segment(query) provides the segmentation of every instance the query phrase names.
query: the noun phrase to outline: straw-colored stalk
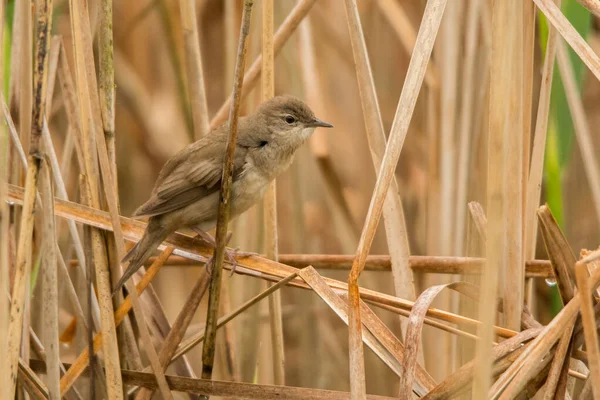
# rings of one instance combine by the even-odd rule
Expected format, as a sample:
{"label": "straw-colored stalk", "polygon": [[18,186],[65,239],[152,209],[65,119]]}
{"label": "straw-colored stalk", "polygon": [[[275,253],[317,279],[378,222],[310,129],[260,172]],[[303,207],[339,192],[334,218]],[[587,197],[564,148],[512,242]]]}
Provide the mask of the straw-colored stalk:
{"label": "straw-colored stalk", "polygon": [[[9,137],[7,131],[6,120],[0,124],[0,235],[4,238],[8,238],[10,221],[9,215],[11,210],[8,201],[9,164],[10,144]],[[9,266],[9,240],[2,240],[0,243],[0,293],[9,293],[10,289]],[[2,363],[0,367],[0,397],[6,398],[10,395],[7,393],[9,385],[7,381],[6,363]],[[4,43],[4,24],[6,7],[4,1],[0,1],[0,43]],[[4,312],[0,314],[0,332],[7,332],[9,327],[8,313]],[[0,340],[0,359],[7,360],[7,345],[6,340]],[[0,87],[4,87],[4,54],[0,54]],[[6,296],[0,296],[0,309],[5,310],[9,309],[9,303]]]}
{"label": "straw-colored stalk", "polygon": [[[59,63],[62,44],[61,36],[54,35],[51,39],[48,66],[48,71],[46,101],[46,108],[51,115],[53,103],[52,102],[58,74]],[[44,124],[44,130],[42,138],[44,145],[46,147],[48,140],[46,136],[47,127],[46,121]],[[51,156],[50,159],[52,170],[55,168],[54,161]],[[57,236],[60,237],[61,226],[58,224],[57,231]],[[52,116],[46,116],[45,121],[49,120]],[[53,173],[55,179],[57,173]],[[54,153],[54,159],[56,159],[56,155]],[[60,169],[56,172],[60,174]]]}
{"label": "straw-colored stalk", "polygon": [[29,153],[30,136],[32,125],[32,96],[33,90],[32,81],[32,72],[31,68],[21,68],[21,66],[28,66],[33,65],[32,58],[32,30],[31,21],[33,20],[31,3],[26,1],[16,4],[15,11],[15,16],[16,24],[20,27],[18,31],[19,35],[15,31],[15,43],[12,45],[18,47],[19,64],[13,64],[11,75],[17,77],[20,88],[18,97],[19,101],[19,124],[21,141],[25,147],[25,151]]}
{"label": "straw-colored stalk", "polygon": [[547,252],[551,261],[553,271],[561,298],[564,304],[568,303],[573,297],[575,292],[574,277],[572,267],[575,263],[576,259],[564,235],[560,229],[549,208],[545,205],[540,207],[537,213],[539,221],[539,228],[542,235]]}
{"label": "straw-colored stalk", "polygon": [[[68,268],[57,245],[58,263],[58,278],[60,282],[64,282],[66,295],[74,310],[77,326],[76,324],[76,329],[80,329],[80,332],[88,332],[88,327],[94,325],[94,320],[99,321],[98,309],[97,308],[97,302],[94,309],[94,302],[89,306],[91,316],[89,317],[90,323],[88,326],[86,315],[82,306],[82,302],[86,299],[78,297],[76,289],[71,281]],[[86,303],[86,308],[88,307]],[[82,335],[83,340],[84,335]]]}
{"label": "straw-colored stalk", "polygon": [[[356,2],[352,0],[345,0],[346,12],[360,95],[361,103],[372,161],[375,169],[379,173],[386,148],[386,138],[376,92],[375,85]],[[410,252],[406,226],[402,203],[395,177],[392,175],[383,207],[384,221],[389,254],[391,258],[395,292],[397,296],[413,300],[415,296],[412,272],[408,265]]]}
{"label": "straw-colored stalk", "polygon": [[[10,208],[7,198],[8,166],[8,136],[4,132],[0,132],[0,235],[5,238],[9,236]],[[9,240],[4,240],[0,242],[0,291],[5,292],[9,292]],[[5,396],[9,396],[3,391],[8,389],[8,383],[3,380],[8,376],[4,372],[4,366],[0,368],[0,395]],[[5,312],[0,315],[0,331],[4,332],[8,332],[8,313]],[[6,341],[0,341],[0,359],[7,359],[6,349]],[[10,307],[5,296],[0,297],[0,307],[5,310]],[[0,129],[6,129],[3,125]],[[0,23],[0,30],[2,28]]]}
{"label": "straw-colored stalk", "polygon": [[[504,188],[506,200],[506,229],[505,233],[506,247],[506,261],[505,268],[498,272],[504,275],[500,280],[504,286],[501,291],[504,304],[503,325],[514,330],[519,330],[524,294],[523,241],[523,229],[524,177],[523,173],[524,159],[530,156],[524,154],[524,145],[529,152],[530,118],[530,108],[522,106],[526,102],[530,104],[532,81],[524,82],[524,75],[531,76],[524,71],[523,35],[524,31],[524,12],[517,12],[506,21],[509,25],[503,27],[503,33],[498,33],[506,36],[506,29],[509,37],[505,44],[509,46],[509,53],[505,55],[510,57],[510,81],[498,81],[498,84],[507,85],[510,91],[509,96],[506,100],[509,118],[504,117],[507,122],[503,133],[506,139],[505,146],[505,184]],[[516,1],[511,4],[514,11],[523,6],[521,1]],[[496,105],[493,99],[490,104],[503,108],[502,103]],[[524,115],[525,110],[528,114]]]}
{"label": "straw-colored stalk", "polygon": [[453,254],[460,255],[464,253],[465,234],[467,221],[466,217],[469,176],[470,156],[472,150],[471,146],[473,134],[472,124],[473,120],[472,111],[476,86],[475,69],[477,42],[479,34],[481,0],[470,0],[466,24],[464,68],[462,92],[462,99],[458,133],[459,138],[456,205],[455,216],[455,238]]}
{"label": "straw-colored stalk", "polygon": [[[504,297],[505,304],[513,295],[503,289],[508,287],[508,281],[500,282],[501,277],[508,273],[507,262],[510,247],[507,238],[509,226],[507,213],[515,211],[507,208],[508,202],[514,207],[517,199],[509,199],[505,184],[505,171],[508,171],[506,151],[508,151],[509,129],[515,127],[515,123],[509,123],[508,115],[511,102],[521,97],[515,86],[509,84],[516,70],[511,62],[513,55],[510,51],[516,40],[516,34],[506,34],[505,26],[510,25],[513,16],[511,12],[517,3],[505,2],[494,2],[492,18],[492,38],[488,149],[487,228],[486,253],[487,261],[482,278],[479,311],[479,319],[483,322],[478,334],[480,339],[477,345],[477,368],[474,383],[473,398],[485,398],[491,383],[491,359],[493,332],[491,328],[496,320],[496,300],[499,289]],[[511,328],[514,323],[513,319],[506,319]],[[519,303],[523,299],[517,289]],[[522,126],[519,122],[517,130],[521,132]],[[521,218],[521,212],[517,212],[518,217]],[[519,147],[522,142],[519,136]],[[520,25],[516,24],[520,30]]]}
{"label": "straw-colored stalk", "polygon": [[[8,384],[8,398],[13,398],[15,393],[20,349],[24,323],[23,318],[25,310],[28,283],[31,265],[32,237],[34,222],[35,201],[37,196],[37,186],[41,161],[40,152],[40,145],[46,101],[48,59],[50,43],[50,34],[52,19],[52,0],[39,0],[36,4],[37,23],[36,28],[37,33],[33,88],[30,82],[22,82],[20,111],[21,117],[21,133],[23,138],[24,127],[31,129],[30,135],[29,148],[30,154],[26,180],[27,194],[22,214],[21,227],[18,246],[12,300],[10,310],[10,324],[8,332],[8,354],[7,361],[9,365],[10,376]],[[25,49],[29,49],[31,34],[29,21],[22,21],[22,31]],[[22,68],[23,79],[29,79],[31,72],[30,68]],[[58,343],[52,351],[52,361],[58,361]],[[25,61],[31,61],[31,53],[26,50],[21,53]],[[28,4],[22,6],[30,10],[21,9],[21,16],[27,16],[31,10]],[[55,376],[51,376],[52,387],[55,388]],[[57,305],[56,295],[52,304]],[[57,373],[58,367],[50,372]],[[52,395],[58,394],[54,389]],[[25,334],[28,338],[28,329]],[[51,214],[48,218],[54,218]]]}
{"label": "straw-colored stalk", "polygon": [[[534,69],[536,18],[536,8],[534,2],[528,1],[522,3],[523,10],[522,25],[523,29],[522,38],[522,47],[518,46],[522,52],[522,110],[521,115],[523,127],[522,136],[522,167],[521,169],[522,177],[521,181],[522,185],[522,221],[521,223],[523,232],[522,235],[523,246],[525,245],[525,233],[526,203],[530,160],[532,125],[533,93]],[[523,247],[523,258],[527,250]]]}
{"label": "straw-colored stalk", "polygon": [[49,399],[49,394],[47,389],[45,385],[29,366],[29,363],[25,363],[22,357],[19,361],[19,368],[18,372],[19,376],[19,382],[22,386],[25,391],[33,398],[37,400],[44,400]]}
{"label": "straw-colored stalk", "polygon": [[[480,275],[485,258],[473,257],[414,256],[409,257],[409,267],[416,273],[456,274],[471,275]],[[347,254],[279,254],[279,262],[296,268],[302,268],[310,265],[319,270],[342,270],[346,271],[351,268],[354,256]],[[526,277],[531,278],[554,278],[549,260],[527,260],[525,264]],[[368,255],[365,265],[365,271],[371,271],[386,272],[391,271],[391,260],[389,255]],[[203,262],[180,256],[174,256],[169,259],[168,267],[195,267],[204,266]],[[156,257],[150,257],[146,262],[147,267],[153,263]],[[77,265],[78,261],[74,258],[69,265],[73,266]]]}
{"label": "straw-colored stalk", "polygon": [[[250,343],[259,343],[262,337],[266,338],[262,343],[268,347],[268,351],[262,351],[262,346],[252,346],[246,350],[239,364],[239,376],[241,380],[253,380],[257,374],[262,377],[272,376],[270,352],[270,336],[265,333],[263,327],[270,328],[259,317],[261,310],[257,306],[248,312],[244,329],[237,329],[233,326],[225,326],[223,333],[227,339],[227,331],[235,330],[237,344]],[[259,204],[240,216],[232,223],[233,239],[238,247],[252,251],[264,251],[265,236],[264,231],[264,208]],[[240,26],[243,3],[236,0],[232,11],[234,15],[227,17],[233,20],[227,28],[232,30],[228,33],[230,41],[227,46],[228,54],[226,60],[229,64],[226,69],[227,73],[224,78],[225,99],[231,95]],[[245,298],[253,296],[265,286],[264,282],[232,279],[223,279],[229,283],[230,303],[237,302]],[[256,23],[250,27],[248,50],[249,57],[257,57],[261,54],[262,24]],[[242,107],[248,110],[254,110],[261,102],[261,90],[252,90],[252,94],[246,101],[242,101]],[[224,313],[228,301],[222,301],[221,309]],[[260,13],[255,14],[257,22],[260,22]],[[254,230],[256,234],[245,234]],[[261,366],[261,371],[256,370]]]}
{"label": "straw-colored stalk", "polygon": [[54,197],[52,187],[52,180],[49,161],[42,159],[40,171],[41,176],[40,183],[40,192],[44,208],[43,213],[44,253],[42,278],[43,314],[43,342],[46,354],[46,361],[48,366],[46,382],[51,399],[60,399],[60,367],[58,314],[59,306],[58,297],[57,250],[54,208]]}
{"label": "straw-colored stalk", "polygon": [[[18,71],[18,66],[21,60],[20,56],[21,46],[19,42],[22,36],[21,32],[22,28],[20,17],[21,7],[14,7],[13,20],[14,22],[11,33],[12,39],[10,43],[10,71]],[[20,90],[20,73],[15,73],[10,75],[8,84],[9,90],[7,98],[7,102],[13,110],[19,106],[18,101]],[[4,15],[6,19],[7,10],[5,1],[4,8]],[[4,64],[3,66],[2,65],[4,71]]]}
{"label": "straw-colored stalk", "polygon": [[429,0],[426,7],[415,45],[421,51],[413,53],[409,66],[384,156],[382,160],[377,180],[353,264],[348,280],[349,301],[348,305],[349,317],[349,347],[351,379],[351,392],[354,399],[365,398],[366,392],[364,372],[364,358],[363,354],[358,279],[362,271],[382,213],[385,200],[393,178],[398,160],[422,83],[433,46],[446,4],[446,0]]}
{"label": "straw-colored stalk", "polygon": [[113,0],[102,0],[100,14],[100,22],[98,38],[99,50],[98,54],[99,58],[99,91],[104,134],[108,151],[108,156],[111,166],[114,186],[113,190],[118,191],[115,137],[115,96],[114,63],[113,34],[112,28],[113,24]]}
{"label": "straw-colored stalk", "polygon": [[180,0],[179,4],[183,34],[184,48],[184,55],[186,63],[187,83],[189,90],[191,109],[193,124],[194,139],[197,140],[208,132],[209,122],[207,103],[205,89],[204,76],[202,66],[202,60],[196,12],[196,2],[192,0]]}
{"label": "straw-colored stalk", "polygon": [[[439,49],[440,73],[440,144],[441,148],[439,165],[440,171],[440,194],[442,199],[438,224],[440,245],[441,255],[450,255],[453,249],[454,219],[453,213],[455,208],[456,178],[456,118],[458,102],[458,73],[459,57],[460,7],[460,3],[456,1],[450,1],[440,27],[441,45]],[[439,348],[443,353],[438,355],[442,357],[449,349],[445,346]],[[442,362],[437,364],[443,370]]]}
{"label": "straw-colored stalk", "polygon": [[[426,121],[428,165],[427,166],[427,223],[426,232],[427,254],[440,254],[440,247],[438,223],[441,205],[440,186],[441,187],[439,162],[441,149],[440,146],[439,117],[439,89],[427,88],[425,93],[427,105],[426,108],[428,117]],[[423,276],[419,276],[416,280],[417,292],[423,291]]]}
{"label": "straw-colored stalk", "polygon": [[553,357],[551,366],[546,380],[545,389],[543,400],[552,400],[556,398],[564,398],[566,393],[558,393],[559,390],[562,391],[566,389],[566,385],[559,385],[559,381],[565,377],[570,363],[570,359],[573,329],[575,324],[571,324],[565,331],[560,339]]}
{"label": "straw-colored stalk", "polygon": [[533,0],[546,17],[549,23],[555,27],[565,40],[578,55],[598,80],[600,80],[600,57],[594,52],[590,46],[581,36],[560,10],[560,8],[551,0]]}
{"label": "straw-colored stalk", "polygon": [[7,338],[8,353],[5,364],[7,364],[6,373],[8,398],[14,398],[15,394],[20,347],[21,346],[23,315],[26,291],[26,286],[29,281],[31,266],[31,257],[33,234],[35,201],[37,193],[36,189],[39,172],[39,159],[29,155],[27,173],[25,183],[25,190],[16,260],[10,311],[10,323]]}
{"label": "straw-colored stalk", "polygon": [[[600,259],[600,249],[591,252],[587,251],[585,255],[580,261],[585,263],[588,264]],[[600,279],[599,277],[599,282],[594,283],[592,286],[598,286]],[[596,271],[591,275],[595,276]]]}
{"label": "straw-colored stalk", "polygon": [[[440,158],[438,166],[440,170],[440,194],[441,198],[438,222],[440,254],[449,255],[453,253],[456,234],[456,208],[460,206],[456,204],[457,184],[457,164],[459,160],[457,156],[457,115],[459,94],[458,89],[459,75],[459,59],[461,54],[460,41],[462,27],[460,9],[463,3],[456,1],[450,1],[446,9],[440,28],[440,44],[436,59],[440,67],[440,86],[439,90],[440,98]],[[439,338],[434,339],[430,336],[425,336],[427,345],[430,350],[427,355],[427,365],[429,370],[436,378],[448,375],[453,369],[452,363],[454,358],[454,338],[448,335],[444,335]],[[447,304],[450,310],[457,311],[457,299],[447,292],[443,292],[438,299],[439,304]],[[449,277],[432,277],[425,281],[427,286],[449,282]]]}
{"label": "straw-colored stalk", "polygon": [[[64,146],[59,166],[59,172],[57,172],[67,180],[70,176],[70,168],[74,153],[76,150],[78,154],[77,157],[78,162],[81,158],[80,153],[81,148],[79,143],[75,141],[72,127],[68,126],[65,136]],[[84,170],[81,165],[79,170]]]}
{"label": "straw-colored stalk", "polygon": [[534,256],[536,243],[537,231],[537,220],[535,211],[539,205],[542,185],[543,172],[550,102],[550,98],[557,45],[558,33],[556,29],[550,24],[549,29],[542,74],[533,142],[527,187],[525,217],[524,252],[526,260]]}
{"label": "straw-colored stalk", "polygon": [[592,291],[593,287],[590,287],[590,280],[587,265],[583,263],[577,263],[575,266],[575,272],[579,291],[581,294],[581,311],[586,347],[588,355],[588,363],[590,370],[590,374],[589,379],[591,379],[594,398],[600,398],[600,347],[597,330],[597,325],[594,313],[594,306],[592,296]]}
{"label": "straw-colored stalk", "polygon": [[475,227],[483,243],[485,244],[487,239],[487,217],[483,208],[479,202],[474,201],[468,203],[468,206],[471,217]]}
{"label": "straw-colored stalk", "polygon": [[230,107],[228,127],[229,127],[227,145],[224,161],[221,185],[216,233],[216,247],[214,253],[206,321],[206,339],[203,345],[202,358],[202,378],[211,379],[214,362],[217,316],[219,306],[220,288],[226,244],[227,229],[229,220],[230,202],[233,174],[233,164],[238,124],[247,49],[247,39],[249,31],[252,9],[254,0],[245,0],[243,10],[237,54],[233,88],[231,97],[233,100]]}
{"label": "straw-colored stalk", "polygon": [[[47,82],[46,97],[45,101],[47,110],[50,115],[54,113],[52,100],[53,100],[54,89],[56,84],[56,80],[58,73],[58,67],[59,57],[61,49],[61,37],[56,35],[51,36],[48,59],[48,73]],[[49,119],[48,115],[45,119]]]}
{"label": "straw-colored stalk", "polygon": [[[63,40],[61,44],[62,49],[59,55],[58,75],[62,93],[64,107],[66,112],[69,127],[68,138],[70,136],[77,154],[77,160],[80,172],[85,170],[83,155],[82,145],[79,139],[81,138],[81,124],[79,120],[79,105],[77,101],[77,93],[68,59],[66,53]],[[61,171],[65,172],[67,163],[72,157],[66,158],[66,154],[63,154],[63,161]],[[65,178],[69,175],[64,174],[60,174]]]}
{"label": "straw-colored stalk", "polygon": [[[600,268],[600,261],[597,260],[588,264],[588,269],[590,273],[592,273],[596,270]],[[582,249],[580,253],[581,257],[584,257],[591,253],[590,251],[586,249]],[[595,294],[596,296],[600,296],[600,288],[596,288]]]}
{"label": "straw-colored stalk", "polygon": [[[261,76],[262,100],[266,101],[274,96],[274,60],[273,25],[274,13],[273,0],[262,0],[262,71]],[[269,298],[269,308],[274,378],[274,384],[285,385],[285,365],[283,331],[281,311],[281,293],[277,290]],[[278,260],[277,204],[276,187],[275,179],[268,187],[264,197],[265,248],[267,257],[276,261]]]}
{"label": "straw-colored stalk", "polygon": [[[224,43],[223,47],[224,57],[223,74],[224,78],[221,85],[221,92],[226,98],[232,93],[232,77],[234,73],[237,39],[239,35],[238,12],[241,5],[237,0],[224,0],[223,33]],[[232,374],[225,374],[224,379],[236,381],[242,380],[242,365],[236,358],[235,345],[243,340],[241,335],[252,334],[258,330],[258,323],[254,323],[251,328],[242,330],[239,334],[230,326],[225,327],[223,333],[225,343],[221,351],[222,359],[226,359],[226,371]],[[234,298],[234,293],[240,293],[244,290],[255,290],[244,282],[235,280],[231,281],[225,278],[222,284],[223,295],[220,307],[220,312],[227,315],[231,310],[231,304]],[[234,235],[232,240],[241,248],[251,248],[237,241],[236,232],[248,232],[248,213],[234,221],[233,228]],[[242,357],[249,363],[254,360],[254,349],[250,357]],[[244,240],[251,235],[243,235]]]}
{"label": "straw-colored stalk", "polygon": [[561,42],[558,45],[558,64],[564,86],[569,108],[573,121],[577,140],[582,157],[583,164],[588,183],[590,187],[597,220],[600,221],[600,166],[598,163],[591,138],[592,134],[588,124],[581,96],[577,88],[573,67],[569,58],[565,44]]}
{"label": "straw-colored stalk", "polygon": [[[204,396],[217,396],[227,398],[237,398],[263,400],[276,400],[280,399],[295,400],[313,399],[318,400],[343,400],[348,399],[350,393],[338,391],[306,388],[287,386],[265,385],[250,383],[228,382],[199,379],[184,378],[179,376],[169,375],[168,382],[171,390],[191,394],[200,394]],[[154,390],[157,388],[156,380],[153,374],[128,370],[123,370],[123,380],[127,385],[143,387]],[[21,364],[22,369],[29,369],[28,375],[22,377],[37,380],[35,388],[39,391],[45,387],[39,380],[34,372],[26,364]],[[43,373],[46,368],[45,363],[32,359],[32,364],[35,370]],[[395,400],[391,397],[370,395],[366,399],[375,400]]]}
{"label": "straw-colored stalk", "polygon": [[[100,384],[102,395],[106,396],[108,392],[105,384],[106,378],[101,368],[99,359],[94,352],[94,338],[92,305],[95,293],[94,278],[96,274],[92,271],[93,249],[92,232],[93,228],[87,224],[83,226],[84,249],[87,262],[86,280],[78,285],[77,292],[82,298],[84,295],[87,301],[86,310],[86,321],[88,326],[85,337],[87,345],[84,349],[87,348],[91,356],[86,363],[90,368],[90,377],[88,385],[88,392],[93,393],[97,387],[97,380]],[[79,195],[79,202],[87,206],[91,206],[91,192],[87,186],[88,180],[84,174],[80,172],[79,177],[80,192]],[[69,369],[61,379],[61,394],[65,394],[69,391],[68,387],[64,389],[67,374],[74,372]],[[101,330],[102,323],[100,320],[98,329]],[[73,386],[74,380],[69,385]]]}

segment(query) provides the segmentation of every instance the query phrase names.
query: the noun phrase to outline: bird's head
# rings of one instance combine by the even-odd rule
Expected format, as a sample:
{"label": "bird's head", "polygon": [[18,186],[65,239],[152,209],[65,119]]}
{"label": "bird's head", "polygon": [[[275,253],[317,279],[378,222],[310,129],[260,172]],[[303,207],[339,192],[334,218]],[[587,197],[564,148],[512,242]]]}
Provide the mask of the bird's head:
{"label": "bird's head", "polygon": [[312,110],[302,101],[292,96],[285,95],[274,97],[262,104],[257,111],[268,128],[273,139],[282,144],[288,144],[295,147],[306,141],[317,127],[323,127],[330,128],[334,126],[316,118]]}

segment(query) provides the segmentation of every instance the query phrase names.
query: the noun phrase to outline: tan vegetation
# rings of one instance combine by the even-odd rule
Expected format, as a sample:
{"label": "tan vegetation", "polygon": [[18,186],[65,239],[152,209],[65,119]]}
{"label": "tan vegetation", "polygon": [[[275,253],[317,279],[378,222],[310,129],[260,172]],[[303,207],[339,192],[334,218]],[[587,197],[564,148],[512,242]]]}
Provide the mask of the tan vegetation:
{"label": "tan vegetation", "polygon": [[[597,0],[431,0],[143,0],[0,0],[0,99],[3,115],[0,133],[0,399],[164,398],[335,399],[391,398],[600,399],[599,297],[600,255],[600,239],[600,137],[600,23]],[[300,98],[336,128],[316,131],[289,169],[270,186],[263,202],[231,222],[224,202],[219,211],[215,268],[209,277],[203,266],[212,252],[185,230],[172,234],[127,285],[125,294],[111,292],[126,266],[118,262],[144,231],[145,222],[127,218],[148,196],[162,164],[177,151],[227,120],[234,140],[238,118],[274,95],[288,93]],[[234,233],[230,246],[262,255],[239,257],[235,275],[225,253],[227,228]]]}

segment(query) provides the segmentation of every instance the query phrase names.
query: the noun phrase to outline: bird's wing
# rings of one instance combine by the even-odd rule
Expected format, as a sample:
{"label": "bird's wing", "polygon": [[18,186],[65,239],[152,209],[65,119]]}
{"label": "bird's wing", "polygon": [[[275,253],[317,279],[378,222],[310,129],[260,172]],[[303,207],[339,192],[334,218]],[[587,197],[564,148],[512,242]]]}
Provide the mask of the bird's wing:
{"label": "bird's wing", "polygon": [[[160,173],[150,199],[135,212],[134,216],[154,216],[170,212],[179,209],[215,192],[220,189],[223,161],[226,145],[226,136],[219,132],[215,132],[188,146],[167,162]],[[248,148],[238,144],[235,153],[233,177],[234,181],[243,171]]]}

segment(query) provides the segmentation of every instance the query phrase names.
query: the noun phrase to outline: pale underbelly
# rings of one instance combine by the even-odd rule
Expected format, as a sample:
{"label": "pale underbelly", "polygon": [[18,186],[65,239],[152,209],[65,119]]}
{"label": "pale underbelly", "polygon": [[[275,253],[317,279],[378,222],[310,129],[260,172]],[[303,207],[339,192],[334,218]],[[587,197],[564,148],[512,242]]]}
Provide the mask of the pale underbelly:
{"label": "pale underbelly", "polygon": [[[172,215],[173,220],[178,220],[180,226],[193,227],[197,227],[205,231],[208,231],[216,226],[219,204],[219,199],[220,193],[217,191],[179,210],[174,211]],[[231,195],[230,221],[246,211],[261,200],[270,181],[261,175],[254,173],[248,173],[241,179],[233,183]]]}

